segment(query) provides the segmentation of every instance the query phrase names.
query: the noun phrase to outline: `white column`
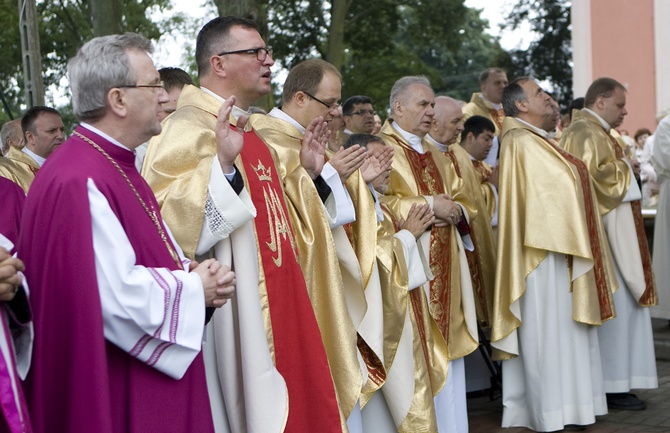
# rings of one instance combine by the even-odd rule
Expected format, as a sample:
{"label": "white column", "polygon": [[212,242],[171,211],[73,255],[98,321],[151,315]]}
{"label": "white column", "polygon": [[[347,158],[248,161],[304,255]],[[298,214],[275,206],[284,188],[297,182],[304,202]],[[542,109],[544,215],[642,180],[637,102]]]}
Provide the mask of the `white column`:
{"label": "white column", "polygon": [[[571,12],[572,30],[573,72],[573,94],[575,98],[584,96],[593,79],[591,23],[591,0],[580,0],[572,2]],[[666,0],[657,0],[662,2]]]}
{"label": "white column", "polygon": [[656,114],[670,108],[670,82],[668,78],[670,75],[670,49],[670,26],[667,25],[667,17],[670,17],[670,0],[654,0],[654,24],[655,46],[655,65],[656,87]]}

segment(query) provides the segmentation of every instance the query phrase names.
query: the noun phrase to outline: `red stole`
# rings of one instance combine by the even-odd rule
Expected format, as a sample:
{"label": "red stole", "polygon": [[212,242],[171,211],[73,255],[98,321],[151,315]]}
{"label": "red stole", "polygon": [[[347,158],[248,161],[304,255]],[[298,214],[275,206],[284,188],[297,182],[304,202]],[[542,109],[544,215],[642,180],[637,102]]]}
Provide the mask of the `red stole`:
{"label": "red stole", "polygon": [[[634,220],[636,233],[638,241],[638,246],[642,262],[644,275],[646,286],[645,291],[639,301],[639,305],[644,306],[651,306],[656,305],[658,301],[656,288],[652,270],[652,266],[651,257],[644,227],[644,220],[641,211],[641,199],[630,202]],[[617,140],[607,131],[605,131],[612,143],[616,158],[623,159],[624,157],[623,151]]]}
{"label": "red stole", "polygon": [[606,279],[600,240],[598,235],[596,218],[599,217],[597,206],[597,199],[593,194],[588,168],[584,162],[575,156],[556,145],[550,140],[543,137],[546,142],[565,159],[576,167],[579,175],[579,181],[583,191],[585,208],[586,220],[588,228],[591,248],[594,261],[594,273],[602,320],[606,320],[614,316],[613,307],[610,301],[609,290]]}
{"label": "red stole", "polygon": [[285,432],[341,432],[340,415],[333,382],[325,350],[314,312],[310,302],[304,278],[298,262],[293,230],[289,218],[284,195],[273,158],[268,148],[255,131],[244,133],[244,146],[240,154],[243,166],[247,188],[257,212],[254,223],[262,269],[260,279],[265,281],[272,328],[276,366],[286,382],[289,396],[289,414]]}
{"label": "red stole", "polygon": [[[430,268],[435,277],[430,283],[430,301],[432,315],[445,341],[449,341],[449,331],[451,304],[451,279],[450,270],[452,258],[451,253],[451,241],[452,231],[451,227],[438,228],[434,226],[431,228],[430,247]],[[401,144],[414,176],[419,195],[434,196],[446,193],[442,176],[429,150],[422,154],[402,144]],[[412,292],[413,303],[416,290]]]}

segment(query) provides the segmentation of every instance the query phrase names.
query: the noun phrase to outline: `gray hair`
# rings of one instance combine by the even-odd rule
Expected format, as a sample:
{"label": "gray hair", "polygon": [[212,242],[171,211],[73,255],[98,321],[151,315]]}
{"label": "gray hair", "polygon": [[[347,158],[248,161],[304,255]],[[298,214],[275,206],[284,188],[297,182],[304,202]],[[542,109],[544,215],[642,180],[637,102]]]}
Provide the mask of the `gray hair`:
{"label": "gray hair", "polygon": [[519,111],[516,105],[517,101],[526,101],[529,99],[521,85],[526,82],[532,80],[532,78],[527,76],[523,77],[520,77],[514,80],[504,88],[501,101],[506,116],[515,117],[518,115]]}
{"label": "gray hair", "polygon": [[421,75],[419,76],[407,76],[403,77],[396,81],[391,90],[390,97],[390,111],[392,117],[394,113],[394,103],[411,85],[418,84],[424,85],[430,88],[432,87],[427,77]]}
{"label": "gray hair", "polygon": [[137,50],[152,54],[153,50],[151,42],[143,36],[133,33],[118,34],[95,38],[85,44],[68,64],[68,75],[71,88],[74,114],[81,120],[97,120],[106,113],[107,95],[110,89],[124,85],[134,85],[137,78],[129,63],[128,51]]}
{"label": "gray hair", "polygon": [[2,154],[4,155],[8,152],[9,146],[9,140],[13,138],[20,139],[22,134],[20,123],[20,119],[15,119],[5,123],[0,130],[0,138],[2,142]]}

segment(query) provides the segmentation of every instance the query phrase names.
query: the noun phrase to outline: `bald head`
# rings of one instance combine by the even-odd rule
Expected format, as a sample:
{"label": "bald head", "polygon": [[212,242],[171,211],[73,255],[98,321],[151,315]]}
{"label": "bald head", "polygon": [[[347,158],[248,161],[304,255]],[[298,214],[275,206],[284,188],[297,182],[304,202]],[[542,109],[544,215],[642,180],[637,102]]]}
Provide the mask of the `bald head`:
{"label": "bald head", "polygon": [[429,133],[433,139],[440,143],[448,145],[455,143],[459,135],[463,129],[463,113],[459,101],[447,96],[439,96],[435,98],[435,105],[434,109],[435,113],[431,129]]}
{"label": "bald head", "polygon": [[24,138],[22,129],[21,124],[21,119],[15,119],[8,122],[3,125],[0,131],[0,135],[2,140],[2,154],[5,155],[7,154],[10,146],[15,147],[19,149],[24,146]]}

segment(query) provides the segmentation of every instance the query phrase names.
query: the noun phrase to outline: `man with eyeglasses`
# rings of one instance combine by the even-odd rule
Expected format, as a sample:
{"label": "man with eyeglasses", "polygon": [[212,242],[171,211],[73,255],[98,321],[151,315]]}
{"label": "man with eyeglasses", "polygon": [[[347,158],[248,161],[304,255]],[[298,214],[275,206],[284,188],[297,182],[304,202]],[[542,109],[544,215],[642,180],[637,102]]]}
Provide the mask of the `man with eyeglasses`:
{"label": "man with eyeglasses", "polygon": [[[288,218],[290,205],[283,190],[282,174],[275,153],[260,140],[253,130],[242,131],[250,105],[271,91],[272,50],[266,46],[255,22],[235,17],[218,17],[203,26],[197,38],[196,57],[201,88],[185,85],[179,98],[176,111],[164,121],[162,134],[150,143],[142,172],[156,193],[165,219],[175,231],[175,237],[189,257],[213,256],[235,268],[239,289],[234,300],[212,317],[204,349],[211,405],[217,432],[332,432],[341,432],[340,415],[328,361],[295,248],[296,234]],[[323,165],[323,123],[313,122],[308,128],[298,171],[308,183],[302,187],[303,196],[314,198],[313,209],[323,206],[314,182],[320,185],[324,198],[330,196],[330,189],[320,176]]]}
{"label": "man with eyeglasses", "polygon": [[[176,431],[215,432],[209,406],[202,348],[207,308],[221,307],[235,290],[234,274],[213,259],[199,263],[186,260],[160,214],[155,196],[136,170],[133,149],[162,131],[157,115],[167,96],[150,56],[151,42],[142,36],[130,33],[100,37],[87,42],[67,65],[75,115],[81,122],[67,141],[50,156],[33,183],[25,203],[17,249],[26,266],[34,317],[35,335],[32,363],[24,385],[35,433],[54,433]],[[16,431],[28,431],[26,424],[17,425]]]}
{"label": "man with eyeglasses", "polygon": [[[341,212],[342,206],[329,200],[322,206],[316,206],[293,179],[298,168],[302,137],[309,133],[307,128],[314,119],[330,120],[338,110],[341,93],[341,75],[333,65],[320,59],[310,59],[297,65],[289,72],[283,88],[281,109],[275,108],[266,116],[252,116],[250,122],[261,138],[277,152],[280,163],[279,169],[286,186],[286,192],[293,206],[293,222],[297,237],[299,256],[331,366],[341,412],[350,432],[362,431],[359,399],[363,393],[370,392],[382,385],[385,375],[383,364],[383,342],[375,338],[382,335],[379,322],[368,314],[381,315],[381,309],[372,306],[376,301],[370,299],[373,290],[367,293],[365,284],[370,278],[375,258],[373,247],[377,222],[374,197],[365,180],[366,175],[359,170],[365,161],[366,150],[357,145],[347,149],[341,148],[331,156],[322,173],[332,170],[340,187],[346,185],[342,192],[352,213],[350,219],[342,219]],[[367,163],[372,179],[382,173],[390,154],[386,152],[376,168]],[[376,372],[374,380],[368,380],[368,368],[359,363],[358,350],[367,366]],[[336,188],[332,187],[336,202],[340,198]]]}
{"label": "man with eyeglasses", "polygon": [[356,95],[347,99],[342,106],[344,118],[346,139],[349,135],[363,133],[368,134],[372,134],[375,124],[375,116],[376,112],[373,108],[372,101],[368,96]]}

